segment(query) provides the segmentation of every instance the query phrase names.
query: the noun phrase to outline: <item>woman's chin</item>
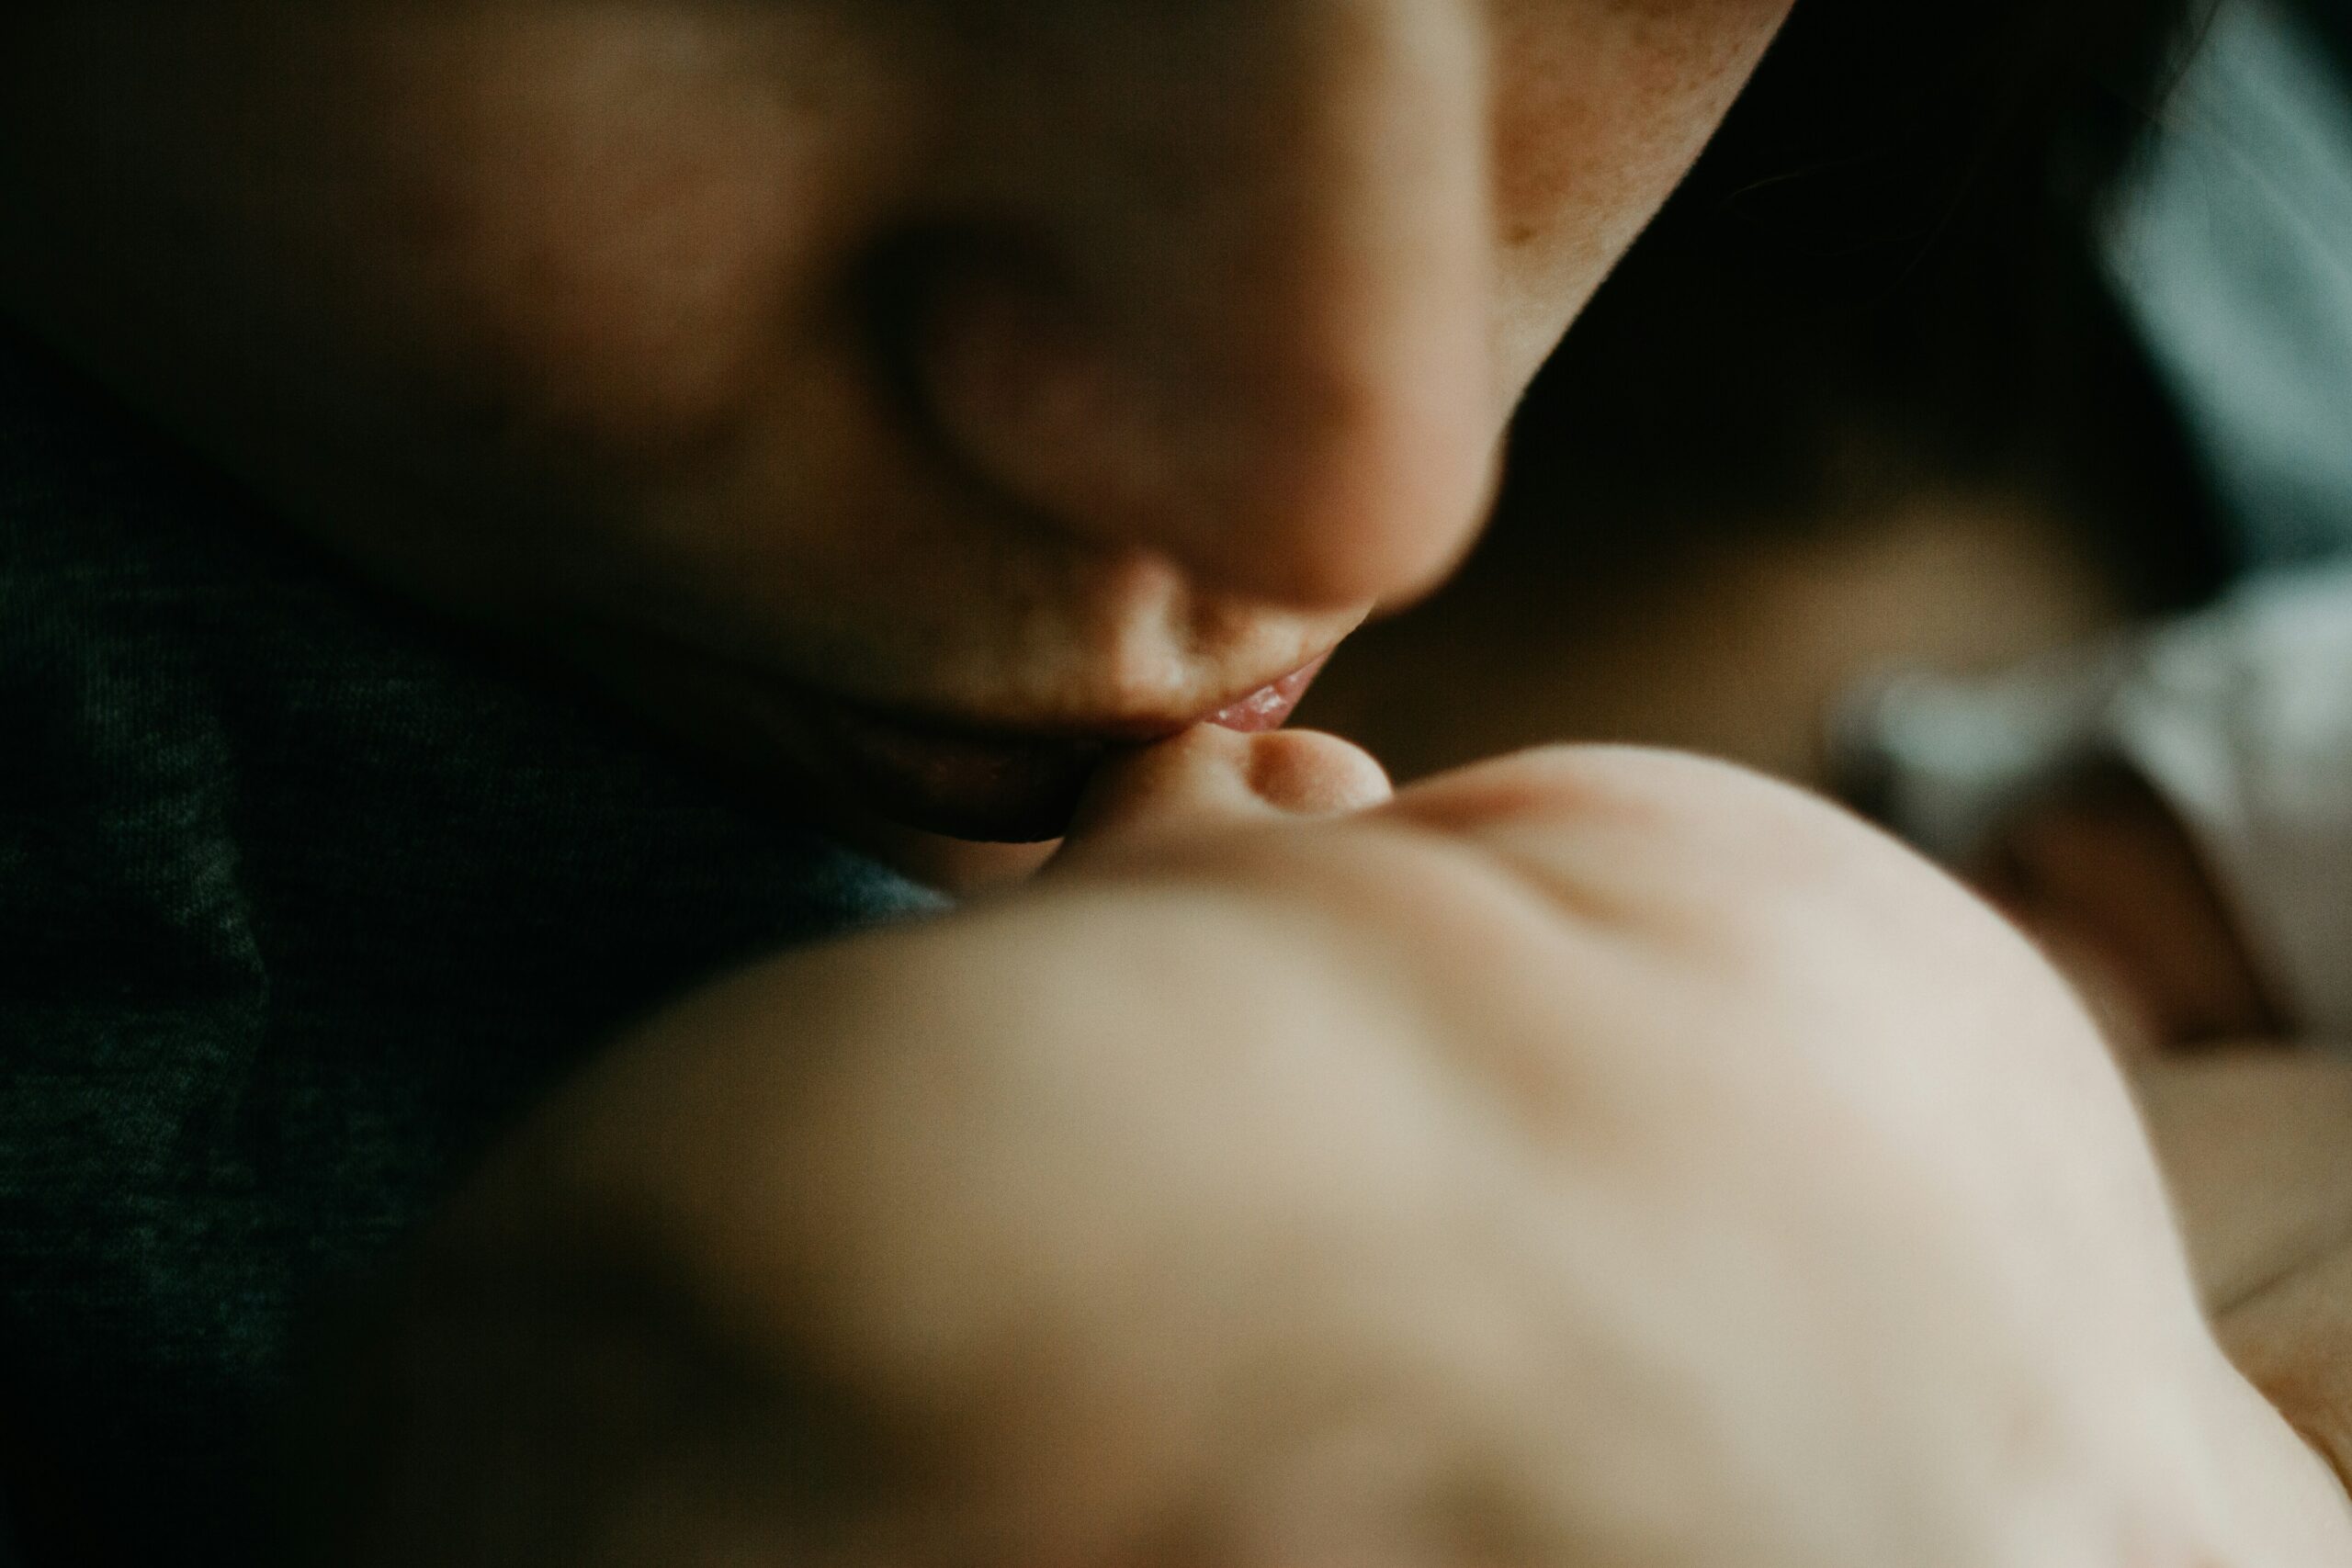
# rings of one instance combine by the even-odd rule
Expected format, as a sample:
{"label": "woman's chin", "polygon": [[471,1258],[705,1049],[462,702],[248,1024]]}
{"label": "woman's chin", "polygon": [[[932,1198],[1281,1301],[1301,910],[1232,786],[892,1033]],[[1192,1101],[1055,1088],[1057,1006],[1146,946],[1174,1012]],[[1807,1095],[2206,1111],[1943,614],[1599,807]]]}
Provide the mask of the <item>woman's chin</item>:
{"label": "woman's chin", "polygon": [[873,852],[907,877],[960,899],[1023,883],[1042,870],[1059,848],[1059,840],[1023,844],[981,842],[948,837],[889,824],[877,825],[866,840]]}

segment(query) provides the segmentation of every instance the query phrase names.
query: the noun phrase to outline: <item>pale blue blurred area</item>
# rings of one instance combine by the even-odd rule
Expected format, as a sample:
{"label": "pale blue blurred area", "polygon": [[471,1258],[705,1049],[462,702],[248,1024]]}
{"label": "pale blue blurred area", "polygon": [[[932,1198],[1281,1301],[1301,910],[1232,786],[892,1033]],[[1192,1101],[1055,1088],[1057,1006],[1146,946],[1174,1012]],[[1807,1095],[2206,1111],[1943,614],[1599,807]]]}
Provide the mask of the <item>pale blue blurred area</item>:
{"label": "pale blue blurred area", "polygon": [[2124,304],[2183,416],[2232,534],[2240,566],[2266,570],[2352,552],[2352,87],[2331,38],[2344,29],[2341,4],[2298,12],[2273,0],[2224,0],[2165,113],[2159,137],[2109,238],[2109,263]]}

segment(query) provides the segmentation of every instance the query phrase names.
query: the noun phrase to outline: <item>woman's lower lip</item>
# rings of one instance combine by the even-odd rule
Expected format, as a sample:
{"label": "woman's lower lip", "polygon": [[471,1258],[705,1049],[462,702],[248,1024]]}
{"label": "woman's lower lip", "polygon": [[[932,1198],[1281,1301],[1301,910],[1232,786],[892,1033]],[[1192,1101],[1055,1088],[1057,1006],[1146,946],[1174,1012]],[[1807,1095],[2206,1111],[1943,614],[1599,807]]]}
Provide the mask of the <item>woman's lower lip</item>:
{"label": "woman's lower lip", "polygon": [[1035,842],[1060,837],[1093,773],[1115,748],[1114,743],[1076,739],[986,739],[934,732],[876,715],[836,710],[819,718],[822,738],[855,795],[852,804],[864,812],[926,831],[960,839],[1001,842]]}
{"label": "woman's lower lip", "polygon": [[[1094,772],[1111,756],[1149,743],[1149,736],[1102,737],[1003,734],[959,730],[828,702],[815,716],[862,798],[854,804],[909,826],[963,839],[1007,842],[1040,841],[1060,836]],[[1329,654],[1201,721],[1245,733],[1269,732],[1285,724],[1329,658]]]}

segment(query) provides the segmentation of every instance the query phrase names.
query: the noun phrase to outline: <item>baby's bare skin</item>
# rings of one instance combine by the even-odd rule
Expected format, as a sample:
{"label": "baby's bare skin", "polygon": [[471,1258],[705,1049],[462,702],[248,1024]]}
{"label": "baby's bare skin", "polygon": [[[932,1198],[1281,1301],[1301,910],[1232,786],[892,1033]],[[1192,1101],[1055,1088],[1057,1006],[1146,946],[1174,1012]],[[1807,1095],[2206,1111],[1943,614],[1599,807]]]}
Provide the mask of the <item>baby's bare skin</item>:
{"label": "baby's bare skin", "polygon": [[641,1470],[566,1470],[580,1455],[396,1469],[441,1535],[381,1535],[352,1562],[463,1561],[463,1529],[540,1498],[602,1497],[616,1540],[659,1527],[693,1561],[1107,1562],[1176,1551],[1189,1561],[1965,1567],[2324,1564],[2352,1554],[2352,1518],[2327,1472],[2225,1361],[2202,1321],[2146,1145],[2108,1052],[2064,984],[2013,931],[1939,874],[1829,807],[1720,766],[1645,752],[1553,752],[1484,766],[1342,815],[1303,820],[1283,807],[1361,807],[1379,780],[1335,742],[1199,736],[1108,784],[1090,838],[1044,883],[950,922],[759,970],[655,1023],[540,1122],[444,1238],[444,1258],[546,1258],[548,1236],[653,1237],[694,1321],[773,1389],[825,1390],[824,1405],[749,1425],[849,1452],[865,1489],[816,1500],[689,1453]]}

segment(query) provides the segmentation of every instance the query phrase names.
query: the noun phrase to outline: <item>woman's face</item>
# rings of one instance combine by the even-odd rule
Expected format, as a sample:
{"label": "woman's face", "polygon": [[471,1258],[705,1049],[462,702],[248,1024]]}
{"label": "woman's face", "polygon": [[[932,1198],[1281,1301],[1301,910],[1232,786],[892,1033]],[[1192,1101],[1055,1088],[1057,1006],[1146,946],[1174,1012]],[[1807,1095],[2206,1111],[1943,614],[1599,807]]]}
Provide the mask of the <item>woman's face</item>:
{"label": "woman's face", "polygon": [[[1050,833],[1099,748],[1182,728],[1310,665],[1376,605],[1425,589],[1464,548],[1484,508],[1505,418],[1533,369],[1698,152],[1784,15],[1788,0],[19,0],[0,26],[0,302],[229,468],[309,532],[412,592],[558,651],[659,717],[888,817],[979,837]],[[1271,719],[1296,681],[1255,704]]]}

